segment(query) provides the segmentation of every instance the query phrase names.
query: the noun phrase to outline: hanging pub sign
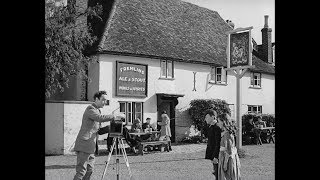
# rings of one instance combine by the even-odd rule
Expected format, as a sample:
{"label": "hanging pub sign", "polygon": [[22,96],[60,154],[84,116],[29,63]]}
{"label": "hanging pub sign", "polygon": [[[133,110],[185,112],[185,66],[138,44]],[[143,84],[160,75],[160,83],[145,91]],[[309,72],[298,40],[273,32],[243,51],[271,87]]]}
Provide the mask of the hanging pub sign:
{"label": "hanging pub sign", "polygon": [[247,27],[249,28],[239,28],[228,32],[228,46],[227,53],[228,59],[227,68],[237,68],[241,67],[242,68],[250,66],[252,66],[252,50],[251,35],[251,31],[252,27]]}
{"label": "hanging pub sign", "polygon": [[139,64],[127,62],[121,62],[117,61],[116,68],[116,95],[119,96],[127,96],[142,97],[146,97],[147,95],[147,78],[148,66],[144,64]]}

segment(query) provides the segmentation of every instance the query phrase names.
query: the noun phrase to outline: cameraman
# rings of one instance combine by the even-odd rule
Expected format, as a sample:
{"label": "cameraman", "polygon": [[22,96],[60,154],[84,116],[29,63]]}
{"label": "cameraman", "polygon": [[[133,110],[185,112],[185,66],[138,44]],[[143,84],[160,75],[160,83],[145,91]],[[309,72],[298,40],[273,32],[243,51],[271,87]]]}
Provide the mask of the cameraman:
{"label": "cameraman", "polygon": [[106,91],[99,91],[94,94],[93,99],[94,97],[94,103],[88,106],[83,114],[81,127],[76,139],[74,149],[76,151],[77,157],[76,169],[76,173],[73,180],[80,180],[84,179],[86,180],[90,180],[91,174],[93,173],[95,157],[94,153],[96,148],[97,138],[97,133],[99,128],[99,124],[102,122],[112,121],[113,120],[120,117],[120,116],[124,118],[124,115],[117,115],[119,116],[111,115],[101,115],[100,109],[106,104],[107,100],[107,95]]}

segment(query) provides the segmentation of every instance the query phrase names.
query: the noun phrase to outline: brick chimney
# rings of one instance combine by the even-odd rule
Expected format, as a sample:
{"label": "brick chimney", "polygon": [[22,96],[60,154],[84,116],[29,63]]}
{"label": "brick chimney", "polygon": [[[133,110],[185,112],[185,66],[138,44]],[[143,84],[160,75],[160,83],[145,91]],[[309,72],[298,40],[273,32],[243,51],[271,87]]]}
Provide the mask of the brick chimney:
{"label": "brick chimney", "polygon": [[268,15],[266,15],[264,16],[265,20],[264,28],[261,29],[262,35],[262,50],[261,55],[262,53],[263,61],[264,61],[268,63],[272,64],[273,60],[272,50],[271,35],[272,29],[268,27]]}

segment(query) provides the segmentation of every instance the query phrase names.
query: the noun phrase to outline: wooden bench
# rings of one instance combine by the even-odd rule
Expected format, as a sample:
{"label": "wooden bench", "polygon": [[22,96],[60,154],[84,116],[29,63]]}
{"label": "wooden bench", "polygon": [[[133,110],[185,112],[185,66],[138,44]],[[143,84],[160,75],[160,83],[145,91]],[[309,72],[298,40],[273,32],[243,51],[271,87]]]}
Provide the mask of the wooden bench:
{"label": "wooden bench", "polygon": [[170,151],[171,147],[171,141],[169,140],[165,140],[163,141],[151,141],[141,142],[141,146],[139,148],[139,154],[143,155],[144,153],[143,151],[146,146],[160,146],[161,149],[160,149],[162,153],[165,149],[168,153]]}

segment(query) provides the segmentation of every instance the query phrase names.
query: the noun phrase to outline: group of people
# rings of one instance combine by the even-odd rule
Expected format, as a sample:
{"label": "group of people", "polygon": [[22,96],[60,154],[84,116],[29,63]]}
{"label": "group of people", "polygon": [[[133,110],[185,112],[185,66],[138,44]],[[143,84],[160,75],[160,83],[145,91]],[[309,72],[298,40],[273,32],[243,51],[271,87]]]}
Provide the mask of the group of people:
{"label": "group of people", "polygon": [[[205,121],[209,126],[207,132],[208,142],[205,157],[205,159],[211,159],[213,166],[213,173],[217,180],[241,180],[240,171],[240,163],[235,144],[235,129],[234,125],[227,114],[218,116],[216,111],[211,109],[206,112]],[[95,159],[95,153],[97,149],[97,142],[99,134],[103,134],[108,132],[108,127],[101,127],[101,122],[106,122],[123,119],[126,115],[122,114],[102,115],[99,108],[102,108],[106,103],[108,99],[106,91],[99,91],[94,94],[94,103],[88,106],[83,114],[81,127],[75,142],[74,149],[77,155],[76,168],[76,173],[73,180],[89,180],[93,172]],[[152,130],[156,130],[156,128],[150,124],[151,119],[147,117],[146,123],[142,124],[140,119],[135,119],[131,129],[124,128],[124,136],[129,144],[134,146],[138,145],[137,140],[130,138],[129,132],[135,132],[140,131],[143,129],[151,128]],[[170,140],[171,135],[170,122],[170,118],[164,110],[161,115],[162,121],[157,123],[161,127],[159,140]]]}
{"label": "group of people", "polygon": [[[103,127],[101,125],[102,122],[109,122],[111,121],[125,119],[125,114],[121,113],[108,115],[102,115],[100,110],[103,106],[107,104],[108,100],[108,96],[106,91],[98,91],[93,95],[94,102],[87,107],[84,112],[81,125],[80,130],[78,134],[73,148],[76,153],[77,157],[76,164],[76,173],[73,180],[89,180],[93,172],[95,159],[95,155],[98,150],[98,139],[99,135],[104,134],[109,132],[109,126]],[[133,124],[130,130],[125,127],[123,129],[123,133],[124,137],[130,146],[136,147],[139,146],[139,140],[132,138],[128,133],[133,132],[141,131],[145,129],[151,130],[155,130],[158,128],[150,124],[151,119],[147,118],[145,123],[142,124],[140,119],[135,119]],[[171,136],[170,123],[170,119],[164,110],[161,115],[162,121],[157,123],[161,127],[159,140],[169,140]],[[113,138],[108,136],[107,143],[109,151],[112,143]],[[148,135],[140,137],[143,139],[147,139],[150,137]]]}
{"label": "group of people", "polygon": [[249,120],[245,127],[246,131],[246,133],[249,137],[253,137],[254,139],[254,143],[258,145],[262,145],[262,141],[261,137],[264,138],[264,136],[261,130],[260,129],[261,127],[265,127],[266,125],[264,121],[263,121],[261,116],[258,116],[256,121],[254,123],[253,119],[253,115]]}
{"label": "group of people", "polygon": [[219,116],[215,110],[210,109],[206,112],[205,121],[209,126],[207,130],[207,135],[208,139],[206,151],[205,158],[211,160],[213,165],[213,173],[216,180],[241,180],[240,169],[240,162],[239,158],[235,144],[235,138],[236,128],[234,124],[231,120],[229,114],[223,114]]}
{"label": "group of people", "polygon": [[[170,140],[171,136],[170,121],[170,119],[166,112],[167,111],[162,111],[161,116],[161,122],[157,122],[157,126],[158,125],[161,127],[160,132],[160,137],[152,136],[152,134],[145,134],[140,136],[136,136],[133,138],[139,142],[143,141],[162,140]],[[147,118],[145,123],[142,124],[141,120],[138,118],[136,118],[132,124],[130,132],[137,133],[145,131],[156,131],[158,127],[153,124],[151,124],[151,118]],[[169,150],[171,150],[171,146],[169,146]],[[133,147],[134,152],[135,151],[135,147]]]}

